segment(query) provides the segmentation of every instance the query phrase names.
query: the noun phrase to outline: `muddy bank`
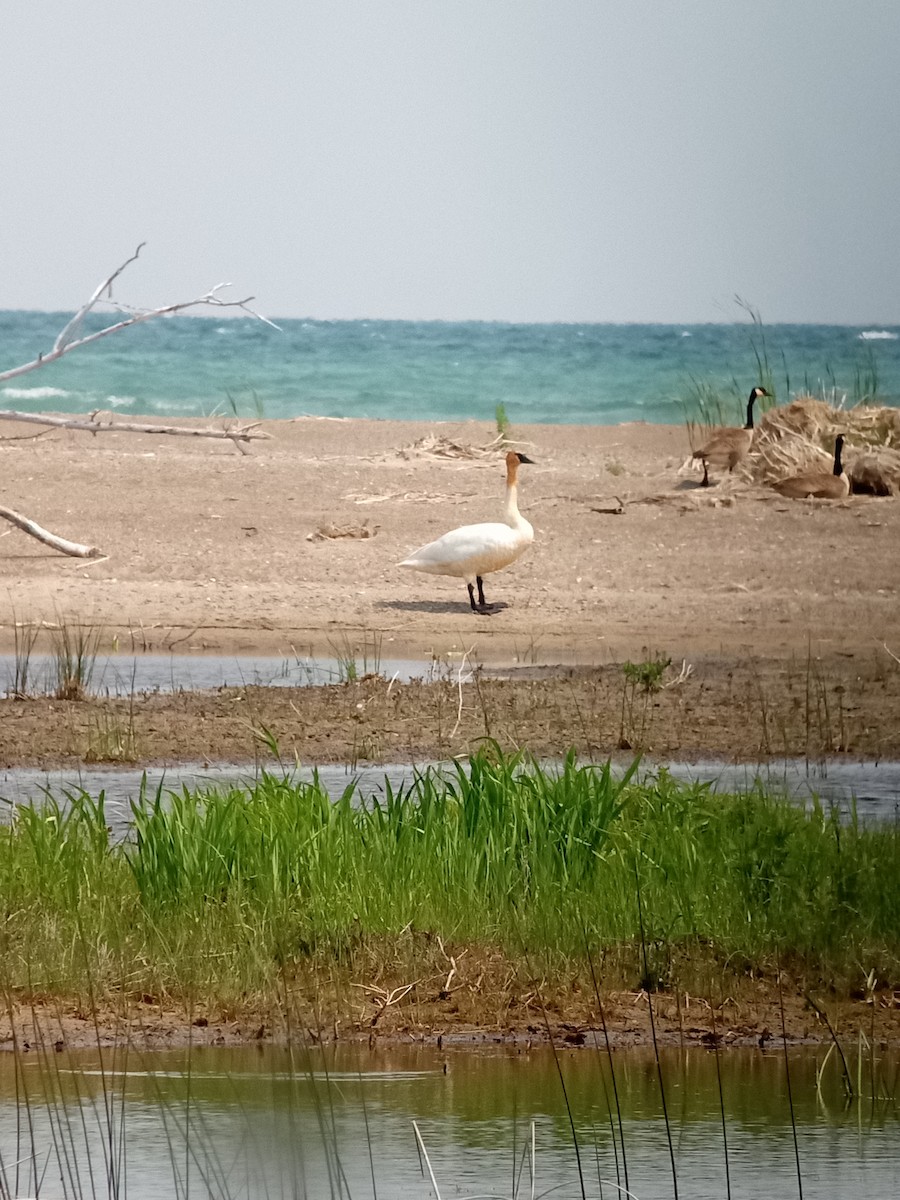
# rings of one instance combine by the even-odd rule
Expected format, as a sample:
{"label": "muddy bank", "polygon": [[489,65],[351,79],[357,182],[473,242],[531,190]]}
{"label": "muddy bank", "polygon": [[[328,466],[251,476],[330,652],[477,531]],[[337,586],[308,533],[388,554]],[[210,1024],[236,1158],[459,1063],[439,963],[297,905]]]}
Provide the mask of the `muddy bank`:
{"label": "muddy bank", "polygon": [[[553,1042],[563,1048],[603,1049],[606,1035],[614,1048],[660,1045],[756,1046],[764,1050],[781,1046],[785,1033],[790,1044],[828,1044],[836,1038],[850,1047],[863,1035],[874,1046],[900,1046],[900,993],[882,989],[854,998],[837,998],[826,988],[802,991],[785,980],[782,995],[773,979],[733,981],[731,991],[713,1001],[688,991],[648,992],[602,988],[599,999],[587,980],[559,982],[518,978],[516,968],[507,964],[505,979],[490,971],[490,991],[474,972],[461,972],[446,989],[437,977],[408,984],[383,977],[375,984],[350,986],[339,1003],[325,984],[296,997],[288,1018],[283,1009],[254,1004],[184,1007],[151,995],[127,1002],[68,998],[11,1001],[0,1017],[0,1050],[74,1050],[126,1044],[148,1049],[168,1049],[193,1045],[284,1044],[290,1039],[306,1044],[415,1042],[452,1046],[504,1045],[521,1049]],[[455,961],[464,962],[466,950]]]}
{"label": "muddy bank", "polygon": [[661,672],[646,668],[659,658],[584,668],[523,668],[502,679],[466,664],[450,670],[442,681],[401,683],[377,676],[325,687],[293,688],[253,687],[105,699],[57,700],[48,697],[0,701],[0,766],[54,767],[109,762],[170,765],[182,762],[274,762],[274,748],[286,763],[417,763],[468,753],[485,738],[544,757],[570,750],[599,759],[640,751],[662,761],[704,758],[756,762],[771,757],[823,757],[841,755],[872,759],[900,759],[900,666],[879,646],[870,650],[772,659],[717,657],[675,659]]}

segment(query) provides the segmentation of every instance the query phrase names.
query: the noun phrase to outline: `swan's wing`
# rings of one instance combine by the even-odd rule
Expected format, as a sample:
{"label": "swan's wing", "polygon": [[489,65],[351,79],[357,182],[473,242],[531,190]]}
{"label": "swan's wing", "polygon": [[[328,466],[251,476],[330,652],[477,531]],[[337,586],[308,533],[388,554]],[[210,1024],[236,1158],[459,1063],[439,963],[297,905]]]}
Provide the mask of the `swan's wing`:
{"label": "swan's wing", "polygon": [[460,527],[445,534],[437,540],[418,549],[399,565],[430,572],[473,576],[497,569],[514,560],[525,544],[521,534],[502,522],[491,522]]}

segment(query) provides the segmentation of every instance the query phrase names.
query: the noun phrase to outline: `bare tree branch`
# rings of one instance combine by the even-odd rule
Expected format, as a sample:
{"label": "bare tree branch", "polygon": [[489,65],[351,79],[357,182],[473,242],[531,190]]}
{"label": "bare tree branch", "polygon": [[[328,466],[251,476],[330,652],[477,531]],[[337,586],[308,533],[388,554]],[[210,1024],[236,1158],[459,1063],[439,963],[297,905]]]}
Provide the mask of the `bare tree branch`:
{"label": "bare tree branch", "polygon": [[[13,379],[59,359],[69,352],[129,327],[160,317],[170,316],[196,307],[237,308],[277,329],[277,325],[250,307],[252,296],[239,300],[225,300],[218,293],[232,285],[227,283],[218,284],[206,293],[193,299],[147,310],[126,308],[113,299],[112,286],[120,274],[137,259],[145,243],[141,243],[133,254],[97,287],[91,297],[77,312],[58,335],[51,351],[19,366],[0,372],[0,383]],[[78,336],[86,316],[101,301],[111,304],[121,312],[128,312],[128,316],[90,334]]]}

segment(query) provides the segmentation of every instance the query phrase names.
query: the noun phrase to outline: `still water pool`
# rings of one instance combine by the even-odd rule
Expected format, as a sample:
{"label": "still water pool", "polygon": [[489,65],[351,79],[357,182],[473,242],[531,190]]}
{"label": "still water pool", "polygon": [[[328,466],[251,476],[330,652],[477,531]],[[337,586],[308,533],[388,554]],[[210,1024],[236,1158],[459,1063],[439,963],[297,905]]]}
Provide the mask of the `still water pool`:
{"label": "still water pool", "polygon": [[[894,1096],[900,1064],[896,1055],[846,1049],[856,1094],[849,1097],[833,1053],[826,1062],[827,1048],[791,1049],[787,1064],[781,1051],[673,1049],[662,1053],[660,1071],[651,1051],[616,1051],[611,1059],[590,1048],[560,1050],[558,1063],[549,1049],[500,1049],[487,1043],[447,1049],[412,1045],[303,1050],[206,1048],[141,1057],[136,1053],[21,1055],[0,1055],[0,1145],[7,1195],[58,1197],[91,1194],[146,1198],[202,1196],[429,1197],[492,1196],[612,1197],[631,1194],[643,1200],[679,1196],[703,1200],[768,1196],[821,1200],[900,1196],[900,1124]],[[416,1122],[428,1160],[416,1142]]]}

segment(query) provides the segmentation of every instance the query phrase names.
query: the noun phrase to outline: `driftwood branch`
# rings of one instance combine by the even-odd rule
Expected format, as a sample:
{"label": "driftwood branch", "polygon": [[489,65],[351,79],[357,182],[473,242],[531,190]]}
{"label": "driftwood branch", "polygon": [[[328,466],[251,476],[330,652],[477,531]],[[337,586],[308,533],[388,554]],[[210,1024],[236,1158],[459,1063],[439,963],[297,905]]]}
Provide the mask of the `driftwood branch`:
{"label": "driftwood branch", "polygon": [[0,516],[23,531],[64,554],[74,557],[96,559],[107,557],[100,549],[65,539],[48,531],[34,521],[15,511],[4,506],[0,506]]}
{"label": "driftwood branch", "polygon": [[107,414],[104,420],[99,410],[84,417],[73,417],[28,413],[11,410],[0,410],[0,420],[12,420],[60,428],[86,431],[96,434],[102,432],[131,432],[226,439],[236,443],[269,438],[269,434],[259,428],[260,423],[256,422],[223,428],[191,428],[152,423],[120,421]]}
{"label": "driftwood branch", "polygon": [[[24,364],[0,372],[0,383],[13,379],[55,361],[74,350],[129,327],[160,317],[170,316],[196,307],[237,308],[275,328],[275,324],[251,308],[252,296],[237,300],[224,300],[218,293],[231,285],[227,283],[218,284],[206,293],[190,300],[146,310],[131,308],[113,300],[112,288],[116,279],[138,257],[145,243],[141,243],[133,254],[97,287],[92,295],[71,319],[57,337],[51,350]],[[124,317],[97,331],[79,337],[86,316],[101,302],[112,305]]]}

